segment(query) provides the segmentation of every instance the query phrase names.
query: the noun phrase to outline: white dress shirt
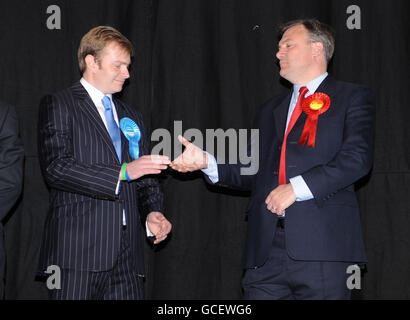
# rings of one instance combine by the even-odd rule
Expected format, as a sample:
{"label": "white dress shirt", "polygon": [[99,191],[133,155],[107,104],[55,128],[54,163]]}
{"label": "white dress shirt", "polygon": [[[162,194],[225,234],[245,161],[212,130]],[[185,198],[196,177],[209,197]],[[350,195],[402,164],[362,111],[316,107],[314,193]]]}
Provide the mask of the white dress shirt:
{"label": "white dress shirt", "polygon": [[117,113],[115,105],[112,99],[112,94],[107,94],[105,95],[100,91],[89,83],[83,78],[81,78],[80,82],[86,90],[90,96],[100,115],[108,131],[108,129],[107,124],[105,116],[105,109],[102,103],[102,100],[104,96],[108,96],[110,98],[111,102],[114,118],[119,128],[119,122]]}

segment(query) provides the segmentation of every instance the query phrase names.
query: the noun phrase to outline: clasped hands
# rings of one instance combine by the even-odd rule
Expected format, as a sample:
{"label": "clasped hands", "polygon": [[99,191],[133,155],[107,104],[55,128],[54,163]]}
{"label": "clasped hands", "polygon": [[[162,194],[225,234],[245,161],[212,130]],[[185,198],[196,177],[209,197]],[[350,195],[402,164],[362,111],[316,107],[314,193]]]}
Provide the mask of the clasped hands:
{"label": "clasped hands", "polygon": [[[145,155],[127,164],[127,171],[131,180],[137,179],[145,175],[154,174],[159,174],[162,170],[166,170],[169,166],[173,169],[179,172],[190,172],[207,168],[208,166],[206,153],[201,149],[190,142],[182,136],[178,136],[179,141],[185,146],[185,151],[171,163],[167,156],[155,155]],[[268,210],[282,217],[286,209],[296,201],[296,197],[291,184],[280,185],[269,193],[265,201]],[[157,237],[153,244],[157,244],[165,239],[171,230],[172,226],[170,222],[166,219],[162,213],[158,212],[151,212],[147,217],[147,222],[149,230]]]}
{"label": "clasped hands", "polygon": [[[160,174],[162,170],[166,170],[169,165],[175,170],[182,172],[188,172],[198,170],[207,167],[207,161],[206,154],[199,148],[181,136],[178,136],[179,140],[186,148],[184,152],[176,159],[171,163],[167,156],[157,155],[145,155],[127,164],[126,168],[128,175],[131,180],[135,180],[147,175],[156,174]],[[147,217],[147,224],[149,229],[156,237],[154,244],[157,244],[165,239],[171,230],[172,226],[162,213],[158,212],[151,212]],[[121,181],[122,175],[120,171],[119,178]]]}
{"label": "clasped hands", "polygon": [[[186,147],[185,151],[170,164],[171,168],[179,172],[189,172],[207,168],[208,166],[207,157],[204,151],[190,142],[182,136],[178,136],[179,141]],[[286,209],[292,205],[296,201],[296,197],[292,185],[290,184],[280,185],[269,193],[265,201],[268,210],[279,216],[283,216]]]}
{"label": "clasped hands", "polygon": [[[179,172],[190,172],[202,169],[207,168],[207,157],[204,151],[187,140],[183,136],[178,136],[179,141],[185,146],[184,152],[171,163],[167,156],[159,155],[145,155],[127,164],[126,170],[131,180],[138,179],[145,175],[160,174],[162,170],[166,170],[169,166],[173,169]],[[122,180],[122,175],[120,171],[119,175],[119,179]]]}

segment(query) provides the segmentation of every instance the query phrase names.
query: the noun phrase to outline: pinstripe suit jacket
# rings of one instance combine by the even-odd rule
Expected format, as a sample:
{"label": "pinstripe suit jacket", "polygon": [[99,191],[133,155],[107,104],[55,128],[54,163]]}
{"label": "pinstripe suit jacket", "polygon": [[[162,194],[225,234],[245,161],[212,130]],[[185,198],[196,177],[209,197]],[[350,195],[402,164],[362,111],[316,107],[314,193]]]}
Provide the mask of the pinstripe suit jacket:
{"label": "pinstripe suit jacket", "polygon": [[[122,181],[119,194],[115,195],[121,165],[109,135],[96,107],[81,83],[77,82],[72,87],[57,93],[46,96],[41,100],[38,130],[38,143],[40,163],[46,182],[50,189],[50,208],[46,219],[42,245],[40,252],[39,271],[43,271],[50,265],[79,270],[105,271],[112,268],[118,255],[121,235],[123,208],[127,215],[127,229],[129,234],[134,267],[138,273],[144,274],[142,235],[141,221],[145,221],[147,214],[153,211],[163,212],[163,195],[157,180],[147,177],[136,180],[130,183]],[[141,129],[140,155],[149,154],[149,139],[140,114],[130,108],[119,100],[114,99],[119,119],[129,117],[135,121]],[[122,135],[122,161],[131,162],[128,140]]]}

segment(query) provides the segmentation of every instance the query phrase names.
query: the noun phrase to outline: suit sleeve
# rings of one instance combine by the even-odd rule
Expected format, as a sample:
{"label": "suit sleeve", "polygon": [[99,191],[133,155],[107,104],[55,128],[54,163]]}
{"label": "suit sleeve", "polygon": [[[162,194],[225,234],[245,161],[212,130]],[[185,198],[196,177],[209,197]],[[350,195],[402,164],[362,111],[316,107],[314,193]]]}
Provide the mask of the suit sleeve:
{"label": "suit sleeve", "polygon": [[19,196],[22,188],[24,151],[21,141],[19,137],[17,116],[14,110],[11,106],[6,105],[1,107],[0,114],[0,197],[0,221],[7,215],[8,211],[12,208]]}
{"label": "suit sleeve", "polygon": [[[155,211],[160,212],[164,214],[165,210],[164,203],[164,195],[160,184],[157,178],[151,175],[147,176],[144,176],[136,181],[136,185],[139,207],[141,215],[141,219],[145,221],[148,214]],[[151,154],[151,149],[149,135],[150,130],[145,126],[140,114],[136,114],[134,118],[138,119],[138,124],[142,132],[141,155],[147,155]]]}
{"label": "suit sleeve", "polygon": [[[218,167],[219,181],[217,185],[237,190],[244,191],[250,191],[252,184],[252,176],[241,174],[241,170],[244,166],[240,164],[219,164]],[[212,183],[209,177],[205,176],[205,178],[208,182],[212,184]]]}
{"label": "suit sleeve", "polygon": [[326,198],[351,185],[369,172],[372,166],[374,142],[374,120],[375,110],[371,93],[369,89],[365,88],[359,88],[352,94],[346,114],[343,136],[343,142],[339,151],[333,159],[326,164],[315,167],[302,174],[303,178],[317,201],[319,205]]}
{"label": "suit sleeve", "polygon": [[[38,146],[40,161],[44,176],[48,185],[53,188],[60,190],[102,199],[113,200],[117,198],[115,192],[121,165],[116,163],[108,164],[87,164],[79,162],[74,155],[73,136],[73,132],[75,124],[72,123],[73,119],[68,108],[67,103],[61,98],[57,99],[56,97],[49,95],[41,100],[38,127]],[[86,149],[82,152],[88,152]]]}

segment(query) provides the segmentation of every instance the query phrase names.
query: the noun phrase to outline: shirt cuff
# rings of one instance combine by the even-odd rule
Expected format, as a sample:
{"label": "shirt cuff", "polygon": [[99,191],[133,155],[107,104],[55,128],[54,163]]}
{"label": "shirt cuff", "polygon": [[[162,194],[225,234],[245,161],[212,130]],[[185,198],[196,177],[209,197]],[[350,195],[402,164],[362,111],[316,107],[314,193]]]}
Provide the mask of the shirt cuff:
{"label": "shirt cuff", "polygon": [[147,237],[151,237],[155,235],[150,231],[150,230],[148,226],[147,220],[146,222],[146,229]]}
{"label": "shirt cuff", "polygon": [[314,197],[306,183],[301,175],[297,176],[289,179],[293,189],[296,196],[296,201],[304,201],[309,200],[314,198]]}
{"label": "shirt cuff", "polygon": [[206,169],[201,169],[201,171],[205,173],[208,176],[212,183],[216,184],[219,180],[218,170],[217,163],[215,157],[208,153],[209,152],[204,152],[206,153],[208,166]]}
{"label": "shirt cuff", "polygon": [[119,193],[120,188],[121,180],[118,180],[115,192],[115,195],[118,195]]}

